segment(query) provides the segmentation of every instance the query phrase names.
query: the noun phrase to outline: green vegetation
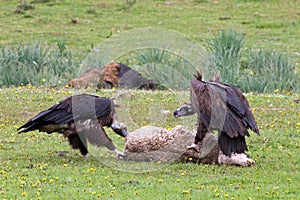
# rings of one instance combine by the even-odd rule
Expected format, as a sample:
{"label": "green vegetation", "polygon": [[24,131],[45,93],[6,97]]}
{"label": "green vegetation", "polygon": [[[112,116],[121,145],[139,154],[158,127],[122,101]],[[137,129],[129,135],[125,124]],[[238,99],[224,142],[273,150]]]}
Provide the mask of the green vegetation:
{"label": "green vegetation", "polygon": [[[234,30],[230,29],[225,31],[221,31],[219,36],[208,41],[208,53],[209,61],[201,63],[197,66],[206,75],[210,75],[214,72],[220,72],[223,81],[229,84],[237,85],[242,91],[247,92],[253,91],[260,92],[271,92],[275,90],[286,91],[299,91],[300,87],[300,77],[296,70],[295,65],[287,55],[267,49],[261,49],[257,51],[251,49],[243,50],[244,36]],[[0,61],[0,84],[8,86],[13,85],[17,86],[30,84],[33,85],[62,85],[84,71],[83,63],[89,67],[102,67],[106,63],[93,53],[86,55],[84,59],[79,60],[67,47],[64,39],[57,40],[57,48],[51,48],[43,49],[39,43],[33,45],[29,45],[13,47],[3,47],[0,55],[2,59]],[[186,90],[189,86],[189,82],[196,70],[192,63],[183,56],[175,52],[157,48],[145,48],[130,51],[117,58],[121,62],[133,68],[149,79],[154,80],[165,88],[169,89]]]}
{"label": "green vegetation", "polygon": [[[126,31],[149,26],[159,28],[175,30],[186,35],[208,49],[209,62],[188,68],[189,59],[167,49],[158,49],[154,47],[133,51],[136,57],[130,60],[128,52],[123,52],[125,56],[111,58],[125,60],[125,64],[141,70],[147,77],[151,71],[152,78],[161,80],[165,79],[168,73],[182,74],[183,83],[179,83],[177,88],[185,88],[187,78],[192,74],[191,70],[199,69],[210,75],[214,69],[220,71],[223,81],[239,86],[245,92],[251,91],[268,92],[276,89],[294,91],[299,90],[299,36],[297,4],[292,1],[284,1],[279,4],[276,0],[272,1],[224,1],[220,2],[200,1],[174,1],[170,2],[160,1],[123,1],[117,0],[98,4],[92,1],[17,1],[1,2],[3,11],[0,15],[0,22],[7,25],[1,28],[2,52],[0,62],[0,85],[41,84],[60,85],[77,76],[84,71],[92,67],[100,67],[104,65],[105,61],[97,59],[97,54],[88,55],[95,50],[108,38]],[[129,41],[140,39],[134,35],[129,38],[122,38]],[[168,65],[165,75],[158,70]],[[157,35],[153,40],[160,41],[162,35]],[[122,45],[122,41],[114,45],[117,46]],[[143,65],[143,69],[139,68],[138,65]],[[272,56],[266,59],[262,56]],[[49,80],[45,84],[43,80]],[[209,66],[208,70],[203,69]],[[87,62],[87,58],[92,61]]]}
{"label": "green vegetation", "polygon": [[[67,141],[61,136],[55,133],[51,135],[35,132],[18,135],[16,128],[40,111],[49,107],[61,99],[69,95],[85,92],[109,97],[117,95],[119,91],[113,91],[109,90],[96,93],[90,90],[71,90],[65,89],[57,90],[44,87],[22,86],[23,87],[5,88],[1,89],[0,98],[1,109],[0,128],[1,139],[0,148],[1,167],[0,172],[0,189],[1,199],[109,199],[235,199],[297,199],[299,195],[299,180],[300,126],[299,122],[300,112],[300,103],[293,102],[300,96],[288,93],[284,94],[248,94],[247,96],[259,125],[261,136],[253,134],[247,140],[249,152],[257,164],[248,168],[229,166],[207,165],[198,165],[186,163],[164,165],[156,163],[150,164],[140,163],[135,171],[136,164],[119,162],[112,157],[106,159],[98,156],[97,151],[93,151],[89,161],[85,161],[78,151],[71,150]],[[188,93],[168,92],[124,91],[126,95],[116,102],[121,106],[117,110],[120,119],[126,123],[130,131],[145,125],[154,125],[166,128],[170,128],[178,124],[184,124],[192,130],[195,126],[195,121],[187,118],[177,119],[172,118],[172,112],[182,102],[188,99]],[[123,148],[124,140],[108,129],[108,133],[119,149]],[[66,157],[59,157],[58,153],[67,150]],[[169,114],[161,114],[160,109],[171,110]]]}
{"label": "green vegetation", "polygon": [[[224,82],[237,85],[245,92],[251,91],[268,92],[278,89],[282,91],[299,91],[299,34],[298,5],[292,1],[284,1],[279,4],[276,0],[271,1],[224,1],[220,2],[200,1],[147,1],[139,2],[131,0],[122,1],[118,0],[101,3],[97,3],[93,1],[48,1],[17,1],[1,2],[3,11],[0,15],[0,22],[7,25],[0,28],[1,30],[0,85],[25,85],[29,83],[33,85],[61,85],[74,78],[84,71],[92,67],[101,67],[107,62],[96,57],[100,54],[107,54],[107,52],[94,52],[104,42],[114,36],[135,28],[152,27],[174,30],[186,35],[206,48],[208,52],[209,61],[189,67],[191,59],[169,50],[146,46],[142,50],[130,49],[120,57],[114,57],[110,59],[119,59],[149,77],[160,80],[165,80],[169,73],[182,74],[178,80],[172,82],[179,82],[176,87],[171,89],[186,88],[190,76],[196,68],[204,72],[209,78],[214,70],[219,70]],[[141,40],[134,35],[123,39],[130,41]],[[160,35],[156,35],[154,41],[165,39]],[[120,41],[114,48],[118,48],[124,44]],[[161,74],[161,67],[166,71]],[[266,59],[262,56],[272,56]],[[167,87],[176,84],[170,83]],[[178,42],[174,37],[174,43]],[[195,56],[192,52],[190,57]],[[134,54],[135,58],[129,57]],[[64,54],[60,52],[67,50]],[[47,83],[42,82],[47,79]],[[88,55],[93,52],[92,56]]]}
{"label": "green vegetation", "polygon": [[211,53],[210,63],[211,67],[210,66],[211,70],[219,71],[222,77],[223,81],[229,84],[236,84],[238,79],[241,76],[240,71],[241,65],[240,65],[242,54],[242,50],[244,43],[244,37],[242,34],[230,29],[226,31],[221,31],[218,37],[214,38],[209,41],[209,49]]}
{"label": "green vegetation", "polygon": [[[293,0],[268,0],[264,1],[252,0],[226,0],[220,1],[198,0],[165,1],[159,0],[113,0],[109,1],[51,0],[13,0],[0,2],[0,109],[0,199],[250,199],[299,199],[300,114],[299,91],[300,51],[299,16],[300,4]],[[261,137],[252,134],[247,140],[249,152],[257,164],[248,168],[212,165],[198,165],[187,163],[162,164],[156,163],[142,163],[136,164],[116,161],[112,154],[104,149],[92,151],[90,160],[84,161],[78,151],[71,150],[66,140],[58,134],[49,135],[35,132],[18,135],[17,128],[40,111],[48,108],[67,96],[80,93],[88,93],[109,97],[121,94],[122,98],[117,99],[119,120],[124,121],[130,131],[145,125],[153,125],[167,128],[171,128],[178,124],[186,125],[191,130],[195,128],[195,116],[179,119],[172,118],[172,111],[190,98],[187,90],[179,92],[174,90],[156,91],[151,92],[130,90],[123,91],[113,90],[74,90],[67,88],[53,88],[52,85],[61,85],[90,67],[102,67],[110,59],[116,59],[126,63],[145,74],[150,73],[160,79],[165,79],[167,74],[180,72],[182,80],[173,80],[166,87],[174,86],[182,88],[182,81],[196,68],[212,74],[216,68],[220,71],[224,81],[238,85],[246,94],[260,129]],[[127,49],[125,44],[142,40],[144,35],[135,34],[113,44],[112,50],[125,50],[112,58],[104,56],[112,52],[101,52],[99,47],[106,42],[113,42],[112,38],[127,31],[147,27],[152,27],[178,31],[209,52],[204,53],[199,49],[200,59],[193,60],[195,52],[189,53],[189,49],[181,38],[172,38],[175,42],[186,47],[174,46],[173,50],[151,46]],[[123,149],[124,140],[108,129],[108,133],[118,148]],[[162,41],[166,41],[172,46],[168,36],[156,34],[152,39],[158,44]],[[103,152],[111,155],[104,158],[100,156]],[[63,151],[67,151],[64,157],[57,156]],[[159,67],[168,66],[160,74]],[[160,111],[171,111],[165,115]],[[269,92],[258,93],[250,91]]]}
{"label": "green vegetation", "polygon": [[[21,1],[16,0],[11,1],[1,1],[0,24],[6,24],[0,27],[1,33],[0,37],[1,45],[8,44],[33,43],[38,39],[51,43],[56,41],[60,37],[66,37],[69,48],[84,51],[89,51],[92,46],[96,47],[99,43],[103,42],[106,38],[124,31],[142,27],[154,27],[170,29],[178,31],[205,45],[205,41],[218,34],[219,30],[225,30],[229,28],[236,28],[239,32],[243,32],[248,40],[244,42],[247,47],[259,48],[269,46],[291,54],[298,52],[300,38],[299,31],[299,15],[300,5],[293,0],[281,1],[277,0],[257,1],[234,0],[214,1],[192,1],[188,0],[167,2],[160,0],[150,0],[138,1],[132,6],[125,10],[126,0],[115,0],[99,2],[91,0],[88,1],[70,0],[35,0],[33,1],[27,0],[27,5],[32,5],[35,9],[23,11],[19,14],[14,12]],[[71,19],[75,17],[79,20],[76,24],[72,23]]]}
{"label": "green vegetation", "polygon": [[285,54],[279,53],[274,50],[264,49],[255,50],[251,49],[243,50],[244,36],[236,31],[229,29],[220,33],[218,37],[212,39],[209,43],[210,62],[209,63],[211,71],[219,71],[223,81],[227,83],[237,85],[242,91],[247,92],[253,91],[262,92],[271,92],[275,90],[286,91],[299,91],[300,87],[300,76],[296,70],[295,63]]}
{"label": "green vegetation", "polygon": [[191,67],[191,63],[180,55],[174,53],[174,52],[163,49],[153,48],[146,48],[144,49],[139,49],[128,53],[119,58],[120,62],[124,63],[129,66],[141,73],[143,76],[153,80],[163,86],[162,90],[163,89],[184,90],[189,89],[189,85],[188,83],[191,78],[195,73],[195,68]]}
{"label": "green vegetation", "polygon": [[261,49],[257,51],[252,51],[248,52],[247,60],[248,62],[243,72],[244,74],[239,82],[239,86],[244,92],[255,91],[264,92],[268,92],[276,90],[282,91],[286,90],[299,91],[300,87],[300,74],[296,72],[296,68],[291,58],[289,58],[286,54],[282,54],[269,49]]}
{"label": "green vegetation", "polygon": [[57,41],[57,48],[48,48],[42,47],[40,43],[38,43],[31,45],[21,45],[10,47],[2,47],[0,55],[1,56],[0,65],[0,86],[4,85],[8,86],[13,85],[17,86],[30,84],[35,85],[55,85],[64,83],[74,78],[77,74],[77,70],[79,65],[78,60],[73,54],[72,52],[68,50],[66,46],[62,41]]}

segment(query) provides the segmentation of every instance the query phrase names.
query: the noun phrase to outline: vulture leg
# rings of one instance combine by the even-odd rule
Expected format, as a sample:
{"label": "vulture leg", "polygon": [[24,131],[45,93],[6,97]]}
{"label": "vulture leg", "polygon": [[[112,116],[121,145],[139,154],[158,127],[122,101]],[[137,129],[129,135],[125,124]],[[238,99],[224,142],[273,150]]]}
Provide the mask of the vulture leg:
{"label": "vulture leg", "polygon": [[188,149],[193,149],[197,152],[199,153],[200,151],[199,146],[197,144],[193,143],[192,145],[185,147]]}
{"label": "vulture leg", "polygon": [[194,143],[186,148],[191,149],[193,149],[198,152],[199,152],[199,148],[198,143],[202,141],[208,131],[208,129],[205,123],[201,121],[199,121],[198,124],[197,131],[194,142]]}
{"label": "vulture leg", "polygon": [[126,154],[123,152],[119,150],[115,149],[114,151],[116,154],[117,158],[123,158]]}
{"label": "vulture leg", "polygon": [[86,159],[88,159],[87,141],[85,137],[84,136],[84,135],[79,136],[78,134],[73,134],[75,135],[69,135],[68,137],[69,143],[73,149],[79,149],[81,153],[84,157]]}
{"label": "vulture leg", "polygon": [[88,152],[87,145],[87,140],[85,136],[83,135],[85,134],[80,133],[79,136],[79,141],[80,139],[79,145],[79,149],[81,153],[84,157],[85,160],[89,159],[88,158],[88,154],[87,156]]}
{"label": "vulture leg", "polygon": [[197,144],[199,143],[197,142],[201,142],[207,133],[208,132],[207,123],[201,122],[203,121],[198,121],[197,129],[197,133],[196,134],[194,143]]}

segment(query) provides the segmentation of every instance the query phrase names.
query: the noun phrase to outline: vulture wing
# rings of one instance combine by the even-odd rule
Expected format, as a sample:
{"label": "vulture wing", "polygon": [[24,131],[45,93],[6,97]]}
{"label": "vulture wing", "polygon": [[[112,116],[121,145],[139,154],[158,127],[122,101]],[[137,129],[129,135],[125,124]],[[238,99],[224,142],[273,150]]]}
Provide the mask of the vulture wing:
{"label": "vulture wing", "polygon": [[[82,133],[84,133],[84,135],[87,140],[91,144],[98,147],[105,147],[109,149],[109,150],[113,150],[116,149],[116,148],[112,141],[108,136],[105,131],[101,126],[97,120],[94,120],[89,122],[89,126],[88,127],[84,125],[82,126],[85,126]],[[79,129],[81,125],[77,125],[78,127]]]}
{"label": "vulture wing", "polygon": [[244,119],[247,124],[247,128],[249,128],[253,131],[259,135],[260,135],[260,133],[258,127],[256,123],[256,121],[251,111],[249,104],[247,100],[240,90],[237,87],[233,86],[231,88],[243,103],[243,104],[245,107],[245,112]]}
{"label": "vulture wing", "polygon": [[[252,114],[247,100],[242,93],[237,87],[221,83],[212,82],[208,83],[210,88],[218,87],[222,90],[210,89],[210,91],[223,91],[221,95],[214,95],[219,96],[226,108],[225,113],[225,119],[223,123],[223,127],[220,129],[218,129],[220,132],[218,140],[218,143],[221,150],[225,155],[230,156],[232,152],[237,153],[243,153],[248,150],[247,144],[246,143],[245,136],[250,136],[248,129],[249,128],[259,134],[259,131],[255,120]],[[220,113],[216,113],[217,115]]]}
{"label": "vulture wing", "polygon": [[[234,131],[226,130],[226,125],[229,124],[233,125],[233,127],[238,133],[238,134],[250,136],[247,130],[248,128],[255,132],[259,135],[260,134],[254,117],[250,109],[249,103],[245,97],[242,93],[237,87],[228,85],[223,83],[208,82],[208,83],[211,89],[212,88],[217,87],[224,91],[223,95],[219,95],[222,99],[225,105],[227,106],[225,122],[223,130],[224,131],[230,134]],[[235,134],[230,137],[236,136],[238,136]],[[213,89],[213,91],[219,91],[214,89]]]}
{"label": "vulture wing", "polygon": [[25,124],[18,128],[18,130],[22,130],[18,133],[26,132],[34,130],[38,130],[42,127],[46,125],[56,124],[66,124],[73,121],[79,120],[94,119],[98,119],[103,117],[110,113],[113,109],[113,101],[103,98],[98,97],[92,95],[82,94],[80,95],[76,95],[68,97],[57,104],[53,106],[47,110],[41,112],[31,119]]}

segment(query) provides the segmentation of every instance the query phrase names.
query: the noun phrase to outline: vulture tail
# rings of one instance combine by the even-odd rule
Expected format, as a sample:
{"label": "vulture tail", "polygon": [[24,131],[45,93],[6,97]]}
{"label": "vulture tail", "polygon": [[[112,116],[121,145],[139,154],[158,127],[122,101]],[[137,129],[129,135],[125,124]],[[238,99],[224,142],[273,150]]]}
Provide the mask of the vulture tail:
{"label": "vulture tail", "polygon": [[246,142],[245,137],[241,135],[239,135],[236,137],[231,138],[231,137],[226,134],[228,133],[222,132],[220,133],[218,140],[218,144],[220,149],[223,153],[225,155],[230,157],[232,153],[239,153],[237,154],[243,153],[246,151],[248,151],[248,148]]}
{"label": "vulture tail", "polygon": [[32,131],[38,129],[37,124],[33,122],[28,122],[30,123],[27,123],[17,129],[19,131],[18,133],[20,134],[26,132]]}

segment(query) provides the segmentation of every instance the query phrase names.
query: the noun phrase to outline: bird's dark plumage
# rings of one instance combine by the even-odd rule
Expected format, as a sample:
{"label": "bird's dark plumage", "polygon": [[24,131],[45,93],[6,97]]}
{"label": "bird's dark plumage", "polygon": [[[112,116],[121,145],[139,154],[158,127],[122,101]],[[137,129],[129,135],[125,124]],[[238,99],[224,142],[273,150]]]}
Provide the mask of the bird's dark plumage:
{"label": "bird's dark plumage", "polygon": [[104,146],[111,150],[117,150],[109,137],[108,137],[103,128],[105,126],[110,127],[118,134],[124,137],[127,135],[126,126],[118,124],[114,118],[115,111],[114,110],[114,104],[112,100],[92,95],[85,94],[81,94],[68,97],[57,104],[46,110],[39,113],[22,126],[18,128],[19,132],[20,133],[38,130],[42,132],[46,132],[49,134],[55,132],[61,133],[68,138],[70,145],[75,149],[79,149],[84,156],[86,156],[88,152],[87,147],[87,141],[96,146]]}
{"label": "bird's dark plumage", "polygon": [[216,81],[212,82],[206,82],[202,80],[202,76],[199,72],[195,79],[190,82],[190,94],[191,102],[198,115],[198,126],[195,140],[195,144],[201,141],[209,130],[215,130],[219,131],[219,137],[218,141],[220,149],[225,155],[229,156],[233,153],[243,153],[248,150],[246,145],[245,136],[250,136],[248,129],[250,129],[259,135],[259,130],[253,115],[250,109],[248,101],[242,93],[237,87]]}

